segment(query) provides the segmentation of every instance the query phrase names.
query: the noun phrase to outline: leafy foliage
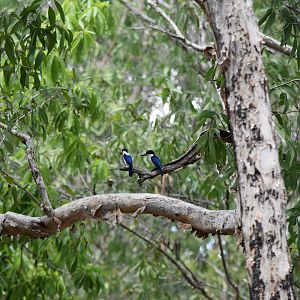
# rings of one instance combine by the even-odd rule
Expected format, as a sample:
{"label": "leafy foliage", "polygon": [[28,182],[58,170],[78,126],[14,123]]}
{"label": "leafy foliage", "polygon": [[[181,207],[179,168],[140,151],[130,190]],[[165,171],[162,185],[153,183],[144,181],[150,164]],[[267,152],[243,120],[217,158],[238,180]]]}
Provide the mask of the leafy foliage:
{"label": "leafy foliage", "polygon": [[[223,107],[216,93],[214,84],[222,86],[223,79],[219,74],[216,62],[210,61],[194,52],[184,50],[163,34],[141,26],[139,20],[118,3],[98,0],[66,1],[36,1],[19,2],[15,8],[12,2],[1,2],[0,31],[1,66],[0,83],[1,92],[0,109],[0,121],[32,136],[35,142],[37,158],[52,204],[56,207],[72,200],[95,193],[122,192],[159,192],[212,209],[231,209],[235,207],[233,199],[237,187],[233,149],[213,137],[222,129],[228,129],[228,121]],[[45,240],[33,240],[3,237],[0,247],[2,269],[0,276],[2,295],[8,299],[34,298],[91,299],[99,298],[138,299],[174,298],[179,299],[199,299],[199,294],[184,282],[178,269],[155,248],[120,227],[112,230],[103,223],[76,224],[77,225]],[[255,6],[265,33],[276,26],[283,44],[295,45],[290,58],[263,51],[269,80],[274,120],[279,138],[281,163],[291,209],[289,224],[290,244],[294,261],[299,260],[300,245],[299,230],[299,137],[300,120],[298,94],[299,39],[297,1],[288,3],[295,9],[289,9],[280,1],[265,2],[256,0]],[[138,221],[124,220],[129,227],[152,240],[159,246],[169,245],[173,256],[184,261],[200,280],[213,287],[207,289],[211,298],[218,298],[224,288],[230,297],[233,292],[226,282],[215,237],[202,240],[182,232],[179,225],[162,220],[138,216]],[[26,160],[25,146],[7,131],[2,129],[0,139],[0,210],[32,215],[42,215],[36,201],[39,196]],[[134,179],[129,180],[126,173],[119,172],[119,151],[125,146],[130,150],[136,165],[151,168],[138,154],[152,147],[166,163],[183,154],[204,128],[209,129],[200,139],[201,159],[196,164],[165,177],[163,182],[158,178],[139,187]],[[170,13],[185,34],[194,40],[199,39],[197,32],[199,24],[194,14],[202,14],[198,7],[188,1],[182,1],[176,6],[170,6]],[[242,295],[247,295],[247,285],[243,258],[232,238],[223,239],[227,262],[233,281],[238,284]],[[299,265],[294,264],[295,283],[299,285]],[[204,76],[200,78],[198,70],[204,68]],[[154,12],[149,12],[150,17],[159,19]]]}

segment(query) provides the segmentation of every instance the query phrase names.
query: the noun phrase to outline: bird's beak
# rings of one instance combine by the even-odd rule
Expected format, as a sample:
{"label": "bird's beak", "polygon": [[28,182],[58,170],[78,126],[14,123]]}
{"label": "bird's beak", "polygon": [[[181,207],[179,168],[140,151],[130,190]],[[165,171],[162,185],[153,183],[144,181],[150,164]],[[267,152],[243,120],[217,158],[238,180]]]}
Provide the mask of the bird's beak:
{"label": "bird's beak", "polygon": [[146,152],[145,154],[141,154],[140,156],[146,156],[147,154]]}

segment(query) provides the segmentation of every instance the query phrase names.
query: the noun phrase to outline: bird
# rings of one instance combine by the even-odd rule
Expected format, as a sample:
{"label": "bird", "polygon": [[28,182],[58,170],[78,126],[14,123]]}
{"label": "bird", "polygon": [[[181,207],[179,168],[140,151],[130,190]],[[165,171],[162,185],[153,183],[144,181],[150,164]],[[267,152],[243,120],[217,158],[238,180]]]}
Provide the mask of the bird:
{"label": "bird", "polygon": [[154,166],[158,169],[161,175],[163,175],[162,166],[163,168],[163,166],[158,156],[156,156],[155,152],[152,150],[147,150],[146,153],[141,155],[142,156],[148,156],[150,161],[151,161]]}
{"label": "bird", "polygon": [[129,172],[129,176],[132,177],[133,175],[133,159],[131,155],[129,154],[127,149],[125,148],[123,149],[122,149],[121,153],[123,157],[124,164],[128,167]]}

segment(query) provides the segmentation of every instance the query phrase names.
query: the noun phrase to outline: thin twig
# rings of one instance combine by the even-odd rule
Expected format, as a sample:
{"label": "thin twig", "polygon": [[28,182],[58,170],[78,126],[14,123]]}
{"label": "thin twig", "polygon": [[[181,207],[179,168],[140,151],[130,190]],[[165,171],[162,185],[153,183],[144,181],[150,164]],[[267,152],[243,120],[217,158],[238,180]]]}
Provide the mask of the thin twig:
{"label": "thin twig", "polygon": [[196,279],[194,273],[192,278],[183,267],[177,262],[175,258],[174,258],[168,253],[164,250],[158,245],[152,241],[141,235],[137,232],[132,229],[121,223],[120,226],[138,237],[147,243],[154,247],[160,252],[171,262],[172,262],[181,273],[185,280],[193,287],[201,292],[203,296],[207,299],[213,299],[208,295],[206,291],[203,287],[203,282],[200,281]]}
{"label": "thin twig", "polygon": [[231,279],[227,268],[226,261],[222,244],[222,240],[220,234],[217,234],[218,238],[218,242],[221,256],[223,268],[226,276],[226,279],[228,283],[234,290],[236,295],[235,299],[237,300],[240,299],[239,290],[238,286],[236,284],[235,285]]}
{"label": "thin twig", "polygon": [[150,1],[147,0],[147,2],[150,6],[154,8],[156,12],[164,18],[171,26],[175,32],[176,33],[173,33],[160,26],[157,25],[156,21],[151,18],[147,15],[134,7],[126,0],[121,0],[119,1],[123,4],[142,21],[150,28],[152,29],[163,33],[166,34],[173,39],[179,42],[180,45],[186,48],[189,48],[202,52],[207,50],[207,48],[211,48],[211,46],[207,47],[202,47],[199,45],[191,41],[184,36],[178,27],[172,20],[170,16],[169,16],[153,2],[149,0]]}
{"label": "thin twig", "polygon": [[34,150],[34,145],[33,141],[30,136],[24,133],[22,133],[12,128],[10,128],[5,124],[1,122],[0,123],[0,128],[7,130],[12,134],[16,136],[25,144],[27,148],[26,152],[28,161],[32,174],[37,186],[42,199],[41,204],[42,205],[40,205],[42,209],[46,214],[48,216],[52,218],[54,217],[54,212],[48,196],[45,184],[36,162]]}
{"label": "thin twig", "polygon": [[208,47],[202,47],[199,45],[187,39],[180,30],[179,28],[169,15],[154,2],[151,0],[147,0],[146,2],[163,18],[168,22],[175,32],[175,33],[174,37],[180,40],[186,44],[187,46],[192,48],[198,51],[203,52]]}
{"label": "thin twig", "polygon": [[272,91],[281,87],[287,85],[291,83],[295,83],[295,84],[299,81],[300,83],[300,78],[296,79],[294,79],[283,83],[276,86],[270,88],[270,92],[272,92]]}
{"label": "thin twig", "polygon": [[[29,191],[24,187],[17,182],[16,181],[13,177],[13,183],[11,184],[17,187],[23,191],[38,205],[40,204],[38,199]],[[10,175],[3,170],[0,169],[0,173],[1,173],[6,176],[11,177]]]}
{"label": "thin twig", "polygon": [[157,4],[150,0],[146,0],[147,3],[162,17],[169,23],[174,30],[176,34],[179,38],[183,39],[185,38],[183,34],[182,34],[180,30],[173,20],[172,20],[170,16],[165,13]]}
{"label": "thin twig", "polygon": [[28,253],[30,253],[33,257],[35,259],[37,258],[41,260],[44,260],[48,266],[49,267],[61,273],[62,274],[68,274],[67,272],[63,270],[58,267],[55,266],[49,259],[39,256],[35,253],[32,252],[29,248],[24,245],[24,247]]}
{"label": "thin twig", "polygon": [[126,0],[120,0],[121,3],[125,5],[128,9],[143,21],[149,24],[155,24],[156,22],[146,14],[139,10],[133,6]]}
{"label": "thin twig", "polygon": [[[54,95],[49,98],[45,100],[45,101],[34,107],[32,109],[21,115],[12,120],[14,124],[18,123],[21,120],[29,115],[34,111],[37,109],[41,108],[43,105],[50,101],[54,98]],[[38,96],[37,94],[36,98]]]}
{"label": "thin twig", "polygon": [[300,14],[300,10],[295,7],[291,6],[293,5],[285,4],[284,6],[288,8],[288,9],[293,11],[296,15],[299,14]]}

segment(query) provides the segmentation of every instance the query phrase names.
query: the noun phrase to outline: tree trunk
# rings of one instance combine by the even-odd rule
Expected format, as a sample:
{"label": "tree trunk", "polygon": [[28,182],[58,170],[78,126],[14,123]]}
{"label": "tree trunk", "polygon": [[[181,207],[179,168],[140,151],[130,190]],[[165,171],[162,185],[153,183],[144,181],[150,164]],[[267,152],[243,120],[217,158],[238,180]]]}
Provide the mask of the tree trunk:
{"label": "tree trunk", "polygon": [[294,299],[289,253],[287,242],[287,227],[285,211],[286,205],[286,195],[281,173],[272,125],[272,118],[266,78],[261,53],[260,36],[255,16],[252,9],[252,0],[210,0],[200,4],[205,7],[213,32],[215,39],[219,64],[225,74],[225,93],[227,100],[227,110],[233,135],[240,187],[240,208],[243,244],[247,260],[246,266],[249,276],[250,291],[251,299]]}

